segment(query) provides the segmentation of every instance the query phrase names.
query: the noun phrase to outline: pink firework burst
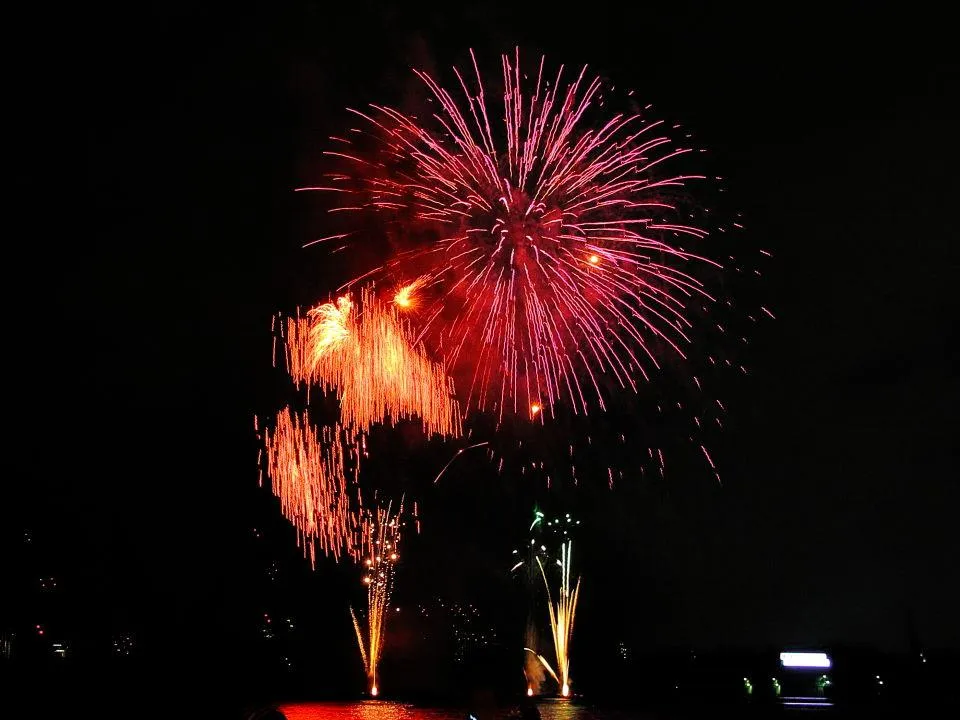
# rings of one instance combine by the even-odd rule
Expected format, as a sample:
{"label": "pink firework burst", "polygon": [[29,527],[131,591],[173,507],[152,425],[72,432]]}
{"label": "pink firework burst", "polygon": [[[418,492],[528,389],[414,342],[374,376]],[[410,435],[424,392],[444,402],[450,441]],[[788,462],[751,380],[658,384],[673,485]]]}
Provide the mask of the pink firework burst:
{"label": "pink firework burst", "polygon": [[[327,175],[323,186],[301,189],[330,191],[341,202],[335,211],[372,212],[386,217],[405,239],[405,246],[363,277],[380,274],[401,291],[402,307],[415,307],[422,338],[467,391],[466,408],[525,416],[539,421],[560,402],[584,413],[593,405],[603,408],[606,391],[637,388],[667,353],[684,358],[694,313],[713,300],[697,271],[716,262],[684,246],[700,244],[708,232],[689,223],[682,201],[685,182],[702,177],[669,170],[690,149],[676,146],[663,122],[648,121],[637,112],[610,115],[600,120],[602,84],[584,69],[568,78],[562,67],[548,78],[542,58],[535,76],[521,76],[519,55],[502,57],[503,93],[489,98],[474,57],[471,83],[456,71],[461,101],[427,74],[416,70],[438,108],[431,118],[419,119],[389,107],[372,105],[364,112],[353,110],[369,127],[354,130],[355,140],[336,138],[344,147],[327,154],[342,160],[345,169]],[[377,143],[373,153],[362,147],[369,137]]]}

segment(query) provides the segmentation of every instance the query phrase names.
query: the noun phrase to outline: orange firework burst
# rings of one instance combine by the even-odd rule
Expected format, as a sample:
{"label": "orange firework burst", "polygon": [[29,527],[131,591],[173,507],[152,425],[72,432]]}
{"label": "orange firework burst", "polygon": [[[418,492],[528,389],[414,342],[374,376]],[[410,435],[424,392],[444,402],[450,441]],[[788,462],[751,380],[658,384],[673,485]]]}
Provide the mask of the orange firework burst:
{"label": "orange firework burst", "polygon": [[296,527],[299,541],[314,564],[317,550],[337,558],[345,551],[358,561],[361,553],[351,546],[356,524],[349,504],[344,457],[344,444],[340,441],[341,427],[323,427],[320,433],[310,423],[306,411],[301,418],[287,407],[278,414],[274,430],[265,432],[267,472],[272,481],[273,492],[280,499],[282,512]]}
{"label": "orange firework burst", "polygon": [[416,281],[400,290],[391,304],[381,302],[370,287],[362,290],[359,311],[348,294],[311,310],[305,318],[290,318],[287,329],[288,368],[295,382],[317,385],[337,395],[341,405],[341,421],[344,428],[367,433],[375,422],[393,423],[406,418],[420,417],[426,433],[454,437],[461,435],[460,412],[454,394],[453,383],[440,364],[428,358],[408,324],[398,316],[395,305],[401,305],[400,298],[409,306],[420,281]]}

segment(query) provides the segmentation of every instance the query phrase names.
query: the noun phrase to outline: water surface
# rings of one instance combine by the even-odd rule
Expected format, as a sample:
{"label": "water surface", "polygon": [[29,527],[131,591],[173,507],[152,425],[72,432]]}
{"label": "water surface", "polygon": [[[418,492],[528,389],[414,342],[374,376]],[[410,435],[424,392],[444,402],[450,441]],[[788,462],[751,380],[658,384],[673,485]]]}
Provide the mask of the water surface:
{"label": "water surface", "polygon": [[[466,710],[458,708],[427,708],[387,701],[368,700],[356,702],[326,703],[300,703],[284,705],[279,708],[288,720],[467,720]],[[537,704],[542,720],[601,720],[600,715],[590,707],[572,702],[543,700]],[[501,708],[491,717],[485,717],[480,720],[505,720],[512,708]],[[608,712],[603,712],[602,720],[620,720]]]}

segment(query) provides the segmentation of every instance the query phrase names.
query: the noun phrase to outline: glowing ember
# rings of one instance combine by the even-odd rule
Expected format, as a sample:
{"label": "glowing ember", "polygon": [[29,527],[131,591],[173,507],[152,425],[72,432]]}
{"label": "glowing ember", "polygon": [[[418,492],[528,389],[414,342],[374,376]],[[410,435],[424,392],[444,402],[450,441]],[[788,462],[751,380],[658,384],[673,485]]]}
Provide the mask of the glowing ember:
{"label": "glowing ember", "polygon": [[395,304],[402,309],[407,310],[416,307],[417,298],[416,294],[425,284],[426,278],[422,277],[400,288],[394,296],[393,300]]}
{"label": "glowing ember", "polygon": [[527,691],[527,697],[533,697],[534,693],[533,688],[528,686]]}

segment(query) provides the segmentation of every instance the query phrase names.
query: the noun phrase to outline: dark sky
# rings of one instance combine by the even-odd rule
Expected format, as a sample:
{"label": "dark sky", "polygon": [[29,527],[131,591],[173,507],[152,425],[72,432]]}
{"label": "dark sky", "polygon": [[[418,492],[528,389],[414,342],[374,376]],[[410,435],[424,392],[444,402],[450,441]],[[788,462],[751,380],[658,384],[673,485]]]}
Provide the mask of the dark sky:
{"label": "dark sky", "polygon": [[[575,505],[592,532],[584,565],[586,621],[654,646],[853,642],[903,648],[911,621],[924,644],[960,645],[958,582],[957,361],[956,101],[957,67],[946,20],[910,4],[893,13],[774,3],[762,12],[661,2],[647,9],[593,2],[563,10],[555,3],[400,11],[357,0],[333,11],[323,2],[267,3],[257,10],[193,3],[140,3],[135,9],[94,11],[65,23],[25,17],[22,62],[14,71],[13,179],[17,201],[7,241],[12,370],[7,405],[13,427],[3,505],[6,526],[35,528],[55,550],[47,562],[72,579],[85,622],[169,628],[209,613],[230,619],[249,528],[278,513],[268,493],[257,489],[251,415],[270,412],[287,396],[269,367],[270,314],[326,294],[333,267],[299,246],[322,233],[321,218],[291,189],[311,178],[325,136],[344,122],[343,106],[372,101],[403,102],[414,65],[442,73],[471,47],[490,59],[514,46],[573,66],[585,62],[691,128],[721,171],[747,226],[745,243],[774,250],[761,298],[778,316],[753,338],[750,382],[738,386],[723,447],[724,486],[694,474],[553,499]],[[499,576],[531,499],[502,480],[466,467],[457,484],[421,498],[437,521],[410,545],[407,593],[445,591],[492,605],[508,582]],[[292,535],[274,522],[270,543],[296,567]],[[342,587],[314,578],[302,586],[336,607]],[[416,462],[434,474],[450,455],[446,450]]]}

